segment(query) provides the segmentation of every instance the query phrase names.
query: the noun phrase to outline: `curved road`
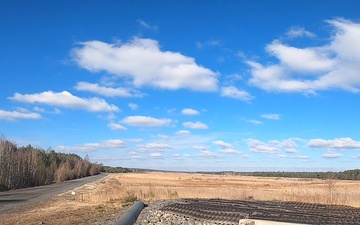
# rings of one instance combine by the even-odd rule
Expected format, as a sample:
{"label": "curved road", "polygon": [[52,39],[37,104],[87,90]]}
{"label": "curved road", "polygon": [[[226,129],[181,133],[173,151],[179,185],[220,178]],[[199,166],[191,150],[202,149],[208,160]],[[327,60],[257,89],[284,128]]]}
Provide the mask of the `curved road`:
{"label": "curved road", "polygon": [[47,200],[51,198],[56,195],[66,192],[75,188],[102,178],[108,175],[107,173],[100,173],[102,174],[87,177],[79,179],[72,180],[59,183],[55,183],[50,185],[33,187],[29,188],[15,190],[3,192],[0,192],[0,213],[15,207],[20,207],[24,205],[40,201]]}

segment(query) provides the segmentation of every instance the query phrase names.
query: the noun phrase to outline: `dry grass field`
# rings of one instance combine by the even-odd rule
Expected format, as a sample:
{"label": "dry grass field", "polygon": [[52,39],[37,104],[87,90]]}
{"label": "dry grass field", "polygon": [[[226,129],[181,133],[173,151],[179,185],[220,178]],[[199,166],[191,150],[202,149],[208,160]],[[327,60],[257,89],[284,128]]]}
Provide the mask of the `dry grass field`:
{"label": "dry grass field", "polygon": [[125,202],[134,199],[139,199],[149,202],[162,199],[189,198],[217,198],[247,200],[245,199],[266,200],[295,201],[313,203],[335,204],[340,205],[347,205],[355,207],[360,207],[360,191],[359,186],[360,182],[354,181],[345,181],[310,179],[282,178],[247,177],[248,176],[227,176],[198,174],[176,173],[129,173],[127,174],[119,174],[113,175],[101,184],[102,188],[100,188],[93,193],[85,193],[81,196],[84,201],[93,203],[105,201],[113,201],[120,200]]}
{"label": "dry grass field", "polygon": [[191,198],[217,198],[247,200],[245,199],[292,201],[344,205],[360,207],[360,182],[354,181],[344,181],[309,179],[272,178],[237,176],[229,176],[194,174],[180,173],[157,173],[140,173],[112,174],[100,180],[75,189],[76,195],[72,195],[68,192],[54,198],[50,201],[5,214],[0,214],[1,225],[14,224],[107,224],[103,221],[109,221],[109,225],[119,215],[125,207],[137,199],[148,203],[162,199]]}

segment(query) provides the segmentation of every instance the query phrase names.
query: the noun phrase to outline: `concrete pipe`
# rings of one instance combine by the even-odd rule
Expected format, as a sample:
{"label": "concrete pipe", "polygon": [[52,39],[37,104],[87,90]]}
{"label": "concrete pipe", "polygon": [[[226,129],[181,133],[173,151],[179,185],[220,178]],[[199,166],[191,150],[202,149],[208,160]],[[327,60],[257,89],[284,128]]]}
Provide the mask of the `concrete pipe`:
{"label": "concrete pipe", "polygon": [[141,201],[136,201],[125,213],[121,215],[121,217],[113,224],[116,225],[133,225],[136,221],[137,218],[142,210],[145,206],[143,202]]}

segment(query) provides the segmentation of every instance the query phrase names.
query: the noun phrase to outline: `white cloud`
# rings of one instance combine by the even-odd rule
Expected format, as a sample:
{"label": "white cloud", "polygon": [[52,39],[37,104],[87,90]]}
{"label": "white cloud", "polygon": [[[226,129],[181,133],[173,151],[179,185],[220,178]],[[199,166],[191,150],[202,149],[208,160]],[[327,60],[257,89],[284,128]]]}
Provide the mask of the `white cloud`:
{"label": "white cloud", "polygon": [[105,96],[110,97],[141,97],[144,95],[139,92],[138,91],[126,88],[114,88],[110,87],[100,86],[97,84],[85,82],[78,82],[76,86],[75,87],[76,90],[83,91],[87,91]]}
{"label": "white cloud", "polygon": [[289,155],[283,154],[279,154],[278,157],[281,158],[293,158],[300,159],[302,161],[307,161],[311,158],[308,156],[301,155],[299,156]]}
{"label": "white cloud", "polygon": [[251,152],[262,153],[275,153],[279,151],[280,150],[273,145],[274,144],[269,143],[265,143],[261,141],[254,139],[247,139],[246,141],[248,145],[249,149]]}
{"label": "white cloud", "polygon": [[284,150],[288,153],[295,153],[299,151],[297,149],[298,147],[295,141],[289,139],[287,140],[281,141],[279,144],[280,148],[286,149]]}
{"label": "white cloud", "polygon": [[360,78],[359,74],[360,68],[360,41],[356,41],[360,39],[360,24],[342,19],[326,21],[333,27],[334,31],[329,43],[322,46],[302,48],[293,47],[276,40],[267,46],[266,49],[270,55],[275,56],[279,62],[278,64],[270,63],[267,65],[263,65],[257,62],[249,60],[245,62],[251,67],[251,73],[252,77],[249,81],[249,83],[267,91],[292,92],[300,92],[308,94],[316,93],[318,90],[341,89],[352,92],[360,92]]}
{"label": "white cloud", "polygon": [[323,158],[338,158],[342,157],[342,154],[337,153],[333,152],[328,152],[322,155]]}
{"label": "white cloud", "polygon": [[209,151],[208,147],[200,145],[195,145],[192,147],[196,150],[205,151]]}
{"label": "white cloud", "polygon": [[227,143],[221,140],[215,140],[217,141],[213,141],[213,145],[214,144],[223,149],[232,149],[233,147],[233,145],[229,143]]}
{"label": "white cloud", "polygon": [[135,139],[126,139],[127,142],[131,142],[138,143],[143,142],[143,139],[137,138],[133,138]]}
{"label": "white cloud", "polygon": [[190,134],[191,132],[187,130],[180,130],[176,132],[176,135],[185,136]]}
{"label": "white cloud", "polygon": [[40,119],[41,117],[41,115],[37,113],[29,112],[10,111],[8,111],[0,110],[0,120],[8,120],[25,119]]}
{"label": "white cloud", "polygon": [[250,119],[252,120],[247,120],[245,121],[251,123],[255,125],[259,125],[263,124],[263,122],[256,120]]}
{"label": "white cloud", "polygon": [[284,140],[280,140],[282,141],[274,140],[269,141],[269,144],[279,149],[283,149],[288,153],[294,153],[298,152],[297,147],[298,149],[298,146],[296,142],[292,139],[288,139]]}
{"label": "white cloud", "polygon": [[126,143],[124,141],[117,139],[109,139],[111,140],[106,140],[102,142],[94,143],[87,143],[79,145],[71,146],[59,146],[55,149],[62,152],[90,152],[101,149],[109,149],[124,148],[126,147]]}
{"label": "white cloud", "polygon": [[203,150],[205,151],[201,151],[201,154],[197,155],[198,157],[209,158],[218,158],[219,156],[212,152],[208,150]]}
{"label": "white cloud", "polygon": [[267,51],[271,54],[278,58],[283,66],[291,70],[296,73],[296,72],[301,73],[316,73],[320,72],[327,71],[333,67],[335,62],[331,57],[330,59],[330,53],[327,48],[303,48],[303,49],[285,45],[278,41],[274,41],[274,42],[267,46]]}
{"label": "white cloud", "polygon": [[144,150],[152,150],[156,149],[157,150],[172,149],[173,148],[169,145],[164,143],[149,143],[145,145],[138,145],[138,147]]}
{"label": "white cloud", "polygon": [[344,138],[336,138],[331,140],[317,139],[312,139],[308,142],[308,146],[311,148],[330,149],[336,149],[340,150],[351,149],[360,149],[360,142],[358,141],[356,141],[348,137]]}
{"label": "white cloud", "polygon": [[112,122],[108,124],[108,127],[110,127],[110,129],[115,130],[126,130],[128,129],[120,124],[118,124],[116,123]]}
{"label": "white cloud", "polygon": [[237,89],[235,86],[228,86],[226,87],[222,87],[221,90],[221,96],[233,98],[248,102],[252,100],[254,97],[247,92],[242,90]]}
{"label": "white cloud", "polygon": [[75,109],[80,109],[89,111],[98,112],[102,111],[109,112],[119,111],[119,108],[114,105],[108,104],[105,100],[97,98],[81,98],[77,97],[66,91],[55,93],[57,92],[47,91],[42,93],[32,94],[24,94],[15,93],[13,97],[9,97],[10,100],[29,103],[33,104],[37,103],[55,106],[68,108]]}
{"label": "white cloud", "polygon": [[91,41],[80,43],[81,46],[72,50],[73,58],[79,66],[92,72],[105,71],[120,77],[129,78],[136,87],[148,86],[165,89],[175,90],[184,88],[199,91],[216,91],[218,86],[217,73],[196,64],[194,59],[175,52],[165,51],[161,51],[157,40],[138,38],[134,37],[130,42],[119,45],[111,44],[99,41]]}
{"label": "white cloud", "polygon": [[194,109],[188,108],[183,109],[181,112],[183,115],[199,115],[200,114],[199,111],[198,111]]}
{"label": "white cloud", "polygon": [[266,119],[275,120],[280,120],[281,119],[281,115],[279,114],[262,114],[261,117]]}
{"label": "white cloud", "polygon": [[205,124],[199,121],[195,122],[185,122],[184,121],[183,126],[191,129],[208,129],[208,126]]}
{"label": "white cloud", "polygon": [[162,154],[160,153],[151,153],[150,156],[154,158],[162,158]]}
{"label": "white cloud", "polygon": [[139,25],[143,28],[156,31],[158,29],[157,26],[153,26],[141,19],[138,19],[137,21]]}
{"label": "white cloud", "polygon": [[229,143],[225,142],[221,140],[212,141],[214,142],[212,143],[216,145],[220,148],[219,152],[225,153],[228,154],[232,154],[243,155],[243,153],[239,151],[235,150],[233,145]]}
{"label": "white cloud", "polygon": [[130,126],[147,127],[159,127],[167,125],[171,123],[171,119],[165,119],[167,118],[159,119],[151,117],[143,116],[131,116],[124,118],[121,122]]}
{"label": "white cloud", "polygon": [[317,36],[316,35],[306,30],[305,28],[301,27],[293,27],[291,28],[290,28],[286,34],[287,37],[292,38],[304,37],[308,37],[312,38]]}
{"label": "white cloud", "polygon": [[137,110],[139,108],[137,104],[133,103],[129,103],[128,106],[133,110]]}
{"label": "white cloud", "polygon": [[223,148],[218,151],[224,153],[228,154],[243,155],[243,153],[232,148]]}

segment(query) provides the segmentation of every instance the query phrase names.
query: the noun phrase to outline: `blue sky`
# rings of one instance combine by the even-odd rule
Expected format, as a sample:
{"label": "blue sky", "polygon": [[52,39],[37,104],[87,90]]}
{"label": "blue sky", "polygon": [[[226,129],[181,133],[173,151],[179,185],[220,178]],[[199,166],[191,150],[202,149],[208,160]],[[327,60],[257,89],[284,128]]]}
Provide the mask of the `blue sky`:
{"label": "blue sky", "polygon": [[21,146],[30,144],[36,147],[89,156],[92,161],[114,166],[190,171],[218,171],[223,170],[246,171],[270,170],[291,171],[322,171],[360,168],[360,121],[359,117],[360,89],[360,2],[354,0],[332,1],[259,1],[66,1],[15,1],[0,2],[0,70],[1,78],[0,101],[0,134]]}

